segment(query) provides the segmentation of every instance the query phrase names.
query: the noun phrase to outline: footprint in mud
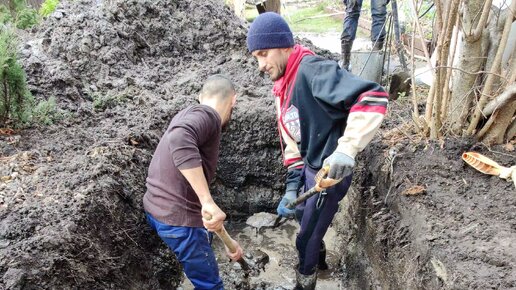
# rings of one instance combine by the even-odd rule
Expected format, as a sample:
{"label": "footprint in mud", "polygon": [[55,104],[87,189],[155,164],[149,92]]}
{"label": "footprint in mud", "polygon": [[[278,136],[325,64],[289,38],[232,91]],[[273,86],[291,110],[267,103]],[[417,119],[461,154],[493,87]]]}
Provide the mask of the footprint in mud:
{"label": "footprint in mud", "polygon": [[[246,259],[254,271],[250,275],[249,279],[250,289],[269,290],[293,289],[295,285],[295,273],[294,268],[297,261],[297,252],[295,248],[295,240],[299,227],[295,221],[290,220],[275,228],[261,228],[258,232],[256,228],[249,226],[242,222],[229,224],[226,228],[230,235],[239,242],[247,256]],[[339,257],[335,242],[336,234],[331,226],[324,239],[327,247],[327,262],[330,269],[323,271],[319,271],[316,289],[343,289],[341,285],[342,274],[339,270]],[[238,264],[230,262],[225,254],[222,242],[215,237],[213,245],[218,262],[220,273],[226,289],[246,289],[244,274]],[[186,277],[180,289],[190,290],[194,288]],[[256,266],[260,262],[265,263],[263,268],[257,271],[260,265]]]}

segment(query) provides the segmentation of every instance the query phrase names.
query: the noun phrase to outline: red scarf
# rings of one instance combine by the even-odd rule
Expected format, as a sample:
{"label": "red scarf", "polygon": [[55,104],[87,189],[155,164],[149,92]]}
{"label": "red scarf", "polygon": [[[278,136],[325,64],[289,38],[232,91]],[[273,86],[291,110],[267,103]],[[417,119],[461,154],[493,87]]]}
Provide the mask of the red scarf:
{"label": "red scarf", "polygon": [[[290,135],[287,129],[285,128],[282,120],[287,108],[291,98],[293,86],[296,78],[299,65],[303,57],[307,55],[315,55],[315,53],[308,49],[300,45],[295,45],[294,50],[289,57],[287,63],[284,74],[281,78],[274,82],[274,85],[272,91],[274,95],[280,98],[280,109],[281,113],[278,119],[278,130],[280,141],[281,150],[283,157],[285,166],[288,166],[293,163],[297,162],[300,158],[292,160],[285,160],[283,144],[280,126],[284,126],[283,127],[286,133]],[[290,90],[286,91],[290,84]]]}
{"label": "red scarf", "polygon": [[281,78],[274,82],[274,85],[272,90],[273,94],[279,97],[283,106],[285,100],[289,101],[291,97],[292,90],[292,86],[287,93],[287,89],[289,85],[294,84],[298,69],[301,61],[304,56],[309,55],[314,55],[314,52],[300,45],[295,45],[294,50],[289,57],[284,74]]}

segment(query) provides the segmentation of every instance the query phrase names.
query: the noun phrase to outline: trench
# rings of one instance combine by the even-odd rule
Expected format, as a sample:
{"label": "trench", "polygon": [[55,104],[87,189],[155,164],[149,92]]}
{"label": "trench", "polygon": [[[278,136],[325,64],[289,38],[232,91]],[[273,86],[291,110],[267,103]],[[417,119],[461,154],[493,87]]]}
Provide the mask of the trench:
{"label": "trench", "polygon": [[[385,196],[390,186],[388,172],[372,173],[387,162],[381,158],[373,157],[367,150],[364,154],[366,160],[361,160],[362,164],[357,170],[358,175],[344,200],[340,202],[339,210],[324,238],[328,252],[327,256],[328,270],[319,271],[316,289],[400,289],[397,278],[401,276],[386,255],[389,251],[389,243],[386,237],[380,237],[384,227],[395,227],[394,209],[384,205],[379,207],[381,196]],[[265,253],[269,260],[259,272],[251,275],[249,288],[242,281],[242,270],[237,264],[229,261],[225,254],[222,242],[215,236],[213,246],[218,261],[222,279],[228,289],[293,289],[295,285],[295,274],[294,269],[297,262],[297,252],[295,248],[295,239],[299,229],[297,222],[290,220],[276,228],[255,228],[245,223],[245,218],[258,211],[248,211],[245,216],[231,219],[226,224],[227,232],[240,243],[247,255],[247,260],[252,261]],[[180,284],[178,289],[189,290],[194,288],[184,275],[179,276]],[[382,221],[378,223],[371,222],[372,215],[383,217]],[[229,212],[236,210],[226,203]],[[269,208],[268,212],[275,212]]]}

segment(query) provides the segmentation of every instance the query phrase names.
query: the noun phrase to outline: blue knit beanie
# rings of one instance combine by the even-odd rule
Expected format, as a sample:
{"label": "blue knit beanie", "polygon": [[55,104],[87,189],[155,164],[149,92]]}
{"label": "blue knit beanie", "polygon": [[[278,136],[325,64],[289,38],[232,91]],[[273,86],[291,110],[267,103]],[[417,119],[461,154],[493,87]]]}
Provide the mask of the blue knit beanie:
{"label": "blue knit beanie", "polygon": [[287,23],[279,14],[272,12],[267,12],[262,14],[261,14],[252,22],[247,35],[247,44],[249,52],[262,49],[294,47],[294,42],[293,35]]}

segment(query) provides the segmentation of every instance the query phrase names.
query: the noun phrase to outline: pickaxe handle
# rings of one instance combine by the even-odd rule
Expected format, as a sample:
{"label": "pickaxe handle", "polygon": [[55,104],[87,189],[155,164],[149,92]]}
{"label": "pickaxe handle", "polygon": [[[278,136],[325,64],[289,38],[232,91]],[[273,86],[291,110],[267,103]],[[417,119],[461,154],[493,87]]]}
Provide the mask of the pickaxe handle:
{"label": "pickaxe handle", "polygon": [[336,179],[326,178],[329,171],[329,166],[325,166],[319,170],[315,177],[316,185],[304,193],[299,196],[293,201],[287,204],[286,207],[289,209],[293,209],[299,204],[300,204],[319,192],[340,182],[343,179]]}

